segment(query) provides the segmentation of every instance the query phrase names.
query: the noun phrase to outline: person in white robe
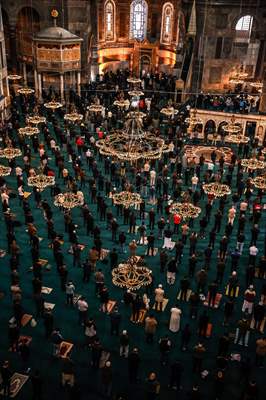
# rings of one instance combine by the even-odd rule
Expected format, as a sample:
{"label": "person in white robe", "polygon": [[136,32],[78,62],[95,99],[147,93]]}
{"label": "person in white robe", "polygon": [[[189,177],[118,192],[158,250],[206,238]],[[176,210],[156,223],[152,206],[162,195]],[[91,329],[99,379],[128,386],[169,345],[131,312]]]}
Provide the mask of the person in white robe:
{"label": "person in white robe", "polygon": [[182,311],[176,306],[170,309],[172,310],[170,311],[171,315],[170,319],[169,328],[170,331],[176,333],[179,331],[180,327],[180,317],[182,313]]}

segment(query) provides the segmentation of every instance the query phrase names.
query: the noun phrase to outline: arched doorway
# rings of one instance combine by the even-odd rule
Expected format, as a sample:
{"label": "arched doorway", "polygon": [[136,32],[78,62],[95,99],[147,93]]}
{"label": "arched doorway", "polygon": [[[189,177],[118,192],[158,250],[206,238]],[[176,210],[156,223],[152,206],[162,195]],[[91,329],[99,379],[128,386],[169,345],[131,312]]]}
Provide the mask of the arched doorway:
{"label": "arched doorway", "polygon": [[148,56],[146,55],[142,55],[144,56],[141,56],[140,62],[140,66],[142,75],[145,75],[150,72],[151,66],[151,58]]}
{"label": "arched doorway", "polygon": [[216,131],[216,125],[214,121],[212,120],[208,120],[205,125],[204,132],[205,133],[210,134],[208,133],[212,133]]}

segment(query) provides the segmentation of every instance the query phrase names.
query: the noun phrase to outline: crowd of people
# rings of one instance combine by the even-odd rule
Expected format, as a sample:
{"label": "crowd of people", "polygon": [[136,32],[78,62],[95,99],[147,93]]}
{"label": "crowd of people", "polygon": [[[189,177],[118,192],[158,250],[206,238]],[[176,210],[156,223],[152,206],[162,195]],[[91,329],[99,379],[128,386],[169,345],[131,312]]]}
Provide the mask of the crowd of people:
{"label": "crowd of people", "polygon": [[[266,252],[264,192],[253,187],[251,181],[257,172],[247,171],[241,166],[241,151],[233,145],[230,160],[213,151],[208,155],[190,159],[183,146],[190,143],[185,119],[189,114],[188,108],[171,120],[159,114],[159,95],[155,92],[150,103],[143,100],[139,105],[148,115],[143,121],[143,128],[163,137],[171,150],[158,160],[141,160],[135,163],[124,162],[101,155],[96,144],[98,139],[106,136],[113,129],[123,127],[125,112],[113,106],[112,102],[126,87],[126,73],[105,75],[102,82],[118,85],[118,89],[103,98],[104,112],[95,114],[86,112],[89,97],[80,98],[72,92],[70,98],[78,111],[84,113],[84,121],[73,124],[63,120],[64,109],[51,113],[42,105],[37,106],[34,97],[14,97],[11,107],[11,118],[1,126],[2,147],[13,146],[21,149],[23,157],[10,160],[11,175],[0,180],[2,206],[1,263],[1,313],[3,341],[0,345],[2,362],[1,371],[3,395],[8,397],[12,388],[12,376],[16,372],[30,376],[33,399],[40,399],[55,393],[77,399],[85,396],[130,399],[135,392],[149,400],[167,396],[187,398],[191,400],[221,399],[228,395],[245,400],[257,400],[263,397],[265,387],[263,379],[266,344],[264,333],[266,294]],[[152,269],[152,282],[138,291],[124,290],[112,284],[112,271],[119,263],[137,255],[139,264]],[[38,112],[47,117],[47,123],[39,125],[40,133],[30,139],[18,135],[18,128],[25,125],[27,114]],[[139,193],[143,199],[139,207],[124,208],[112,203],[112,194],[125,190]],[[54,207],[54,196],[65,191],[75,192],[83,205],[72,211]],[[171,202],[190,202],[202,209],[198,218],[185,220],[180,215],[171,213]],[[43,174],[55,177],[55,185],[42,192],[33,186],[30,196],[27,178],[35,175],[39,168]],[[218,199],[204,193],[203,184],[217,181],[230,185],[231,194]],[[252,137],[245,148],[246,156],[254,155],[264,160],[261,144]],[[150,90],[161,90],[163,83],[154,78]],[[48,370],[61,371],[62,392],[57,377]],[[25,327],[25,314],[32,317]],[[68,343],[74,344],[72,351],[68,351]],[[51,305],[49,295],[56,305]]]}

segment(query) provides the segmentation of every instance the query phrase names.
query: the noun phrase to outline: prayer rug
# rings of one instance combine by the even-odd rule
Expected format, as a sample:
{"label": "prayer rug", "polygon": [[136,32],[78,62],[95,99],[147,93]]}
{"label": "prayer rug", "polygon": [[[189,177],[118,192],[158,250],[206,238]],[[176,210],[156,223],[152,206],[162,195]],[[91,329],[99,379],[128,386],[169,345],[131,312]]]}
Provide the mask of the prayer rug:
{"label": "prayer rug", "polygon": [[[225,292],[226,296],[228,296],[233,297],[232,295],[233,293],[233,289],[231,289],[231,293],[229,295],[229,285],[227,285],[226,288],[226,294]],[[235,296],[234,297],[237,298],[239,294],[239,287],[238,285],[235,292]]]}
{"label": "prayer rug", "polygon": [[[154,248],[153,256],[156,256],[158,253],[158,248]],[[148,255],[146,251],[146,255],[145,253],[146,256],[152,256],[151,251],[150,249],[150,254]]]}
{"label": "prayer rug", "polygon": [[32,315],[28,314],[24,314],[21,319],[21,324],[23,327],[27,325],[31,320],[32,319]]}
{"label": "prayer rug", "polygon": [[[215,299],[215,301],[214,308],[211,304],[210,307],[213,308],[217,309],[219,307],[221,299],[222,299],[222,294],[218,293],[217,292]],[[203,303],[204,306],[208,306],[209,296],[209,291],[207,297]]]}
{"label": "prayer rug", "polygon": [[[189,289],[188,288],[186,298],[186,302],[188,302],[191,294],[193,292],[191,291],[193,290]],[[177,299],[180,300],[181,298],[181,290],[180,290],[177,296]]]}
{"label": "prayer rug", "polygon": [[112,300],[109,300],[107,306],[107,312],[110,313],[112,312],[116,304],[116,301]]}
{"label": "prayer rug", "polygon": [[30,336],[21,335],[19,336],[18,345],[21,345],[25,340],[26,342],[26,344],[29,345],[31,343],[32,339],[32,337]]}
{"label": "prayer rug", "polygon": [[66,358],[69,354],[71,351],[73,347],[73,344],[69,342],[63,341],[63,343],[62,341],[60,345],[59,356],[62,358]]}
{"label": "prayer rug", "polygon": [[[169,300],[165,298],[163,301],[162,311],[164,311],[167,305]],[[155,310],[155,303],[152,308]],[[157,311],[159,311],[158,309]]]}
{"label": "prayer rug", "polygon": [[[29,376],[18,373],[14,373],[11,378],[10,393],[10,398],[13,398],[17,396],[17,395],[20,391],[29,378]],[[3,390],[1,390],[0,394],[3,395]]]}
{"label": "prayer rug", "polygon": [[6,251],[2,249],[0,249],[0,258],[2,258],[6,255]]}
{"label": "prayer rug", "polygon": [[[139,323],[139,324],[144,322],[144,321],[147,311],[146,309],[141,309],[139,315],[138,321],[135,322],[138,323]],[[130,321],[133,322],[133,315],[131,315]]]}
{"label": "prayer rug", "polygon": [[100,258],[101,261],[105,259],[108,255],[110,251],[111,250],[105,249],[101,249],[101,253]]}
{"label": "prayer rug", "polygon": [[55,304],[54,303],[44,302],[44,308],[47,309],[53,310],[55,306]]}
{"label": "prayer rug", "polygon": [[211,323],[208,323],[206,334],[206,338],[210,338],[212,331],[212,327],[213,327]]}
{"label": "prayer rug", "polygon": [[53,288],[46,287],[42,287],[41,293],[44,294],[50,294],[53,290]]}

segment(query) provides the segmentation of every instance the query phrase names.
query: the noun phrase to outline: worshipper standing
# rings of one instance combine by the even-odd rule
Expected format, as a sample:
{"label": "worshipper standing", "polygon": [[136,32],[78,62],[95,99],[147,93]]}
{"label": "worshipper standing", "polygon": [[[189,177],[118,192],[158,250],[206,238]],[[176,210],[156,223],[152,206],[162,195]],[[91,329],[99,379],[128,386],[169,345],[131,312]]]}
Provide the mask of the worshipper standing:
{"label": "worshipper standing", "polygon": [[169,326],[169,330],[172,332],[176,333],[179,331],[180,327],[180,317],[182,313],[181,309],[179,309],[177,305],[170,310],[171,316]]}
{"label": "worshipper standing", "polygon": [[163,288],[161,284],[159,284],[157,288],[155,290],[155,310],[158,311],[158,310],[162,311],[163,307],[164,296],[164,292]]}

